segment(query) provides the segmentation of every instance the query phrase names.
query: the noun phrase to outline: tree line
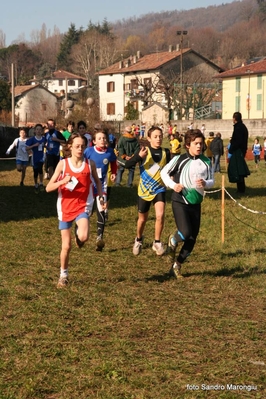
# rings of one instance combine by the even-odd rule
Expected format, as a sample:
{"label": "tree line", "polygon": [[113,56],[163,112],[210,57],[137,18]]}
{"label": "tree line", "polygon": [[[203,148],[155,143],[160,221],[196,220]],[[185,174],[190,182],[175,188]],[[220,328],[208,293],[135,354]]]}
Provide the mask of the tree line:
{"label": "tree line", "polygon": [[96,72],[139,51],[144,54],[167,51],[170,44],[177,44],[180,39],[176,34],[177,30],[187,29],[188,33],[184,38],[183,47],[190,47],[226,70],[240,64],[248,59],[265,56],[266,52],[266,44],[265,40],[266,32],[266,2],[262,0],[244,0],[218,6],[213,6],[191,10],[155,13],[150,13],[138,18],[134,17],[110,24],[105,18],[101,23],[95,24],[89,21],[86,28],[76,27],[73,22],[66,33],[62,34],[56,26],[53,31],[48,31],[44,23],[39,31],[32,31],[30,42],[26,42],[22,36],[17,42],[6,47],[4,32],[0,31],[0,110],[11,108],[8,93],[11,76],[11,64],[15,64],[15,83],[19,85],[28,84],[34,75],[41,83],[43,78],[49,77],[53,71],[61,68],[80,75],[87,79],[92,96],[97,96],[98,90]]}

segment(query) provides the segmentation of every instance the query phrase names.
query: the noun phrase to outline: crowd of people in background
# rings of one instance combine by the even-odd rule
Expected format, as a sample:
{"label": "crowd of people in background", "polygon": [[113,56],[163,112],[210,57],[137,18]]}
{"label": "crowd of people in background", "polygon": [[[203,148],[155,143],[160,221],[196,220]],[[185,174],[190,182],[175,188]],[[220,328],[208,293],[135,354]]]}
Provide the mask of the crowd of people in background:
{"label": "crowd of people in background", "polygon": [[[105,246],[104,233],[105,225],[108,218],[108,210],[112,185],[121,187],[124,171],[128,171],[126,186],[132,188],[136,169],[139,165],[138,204],[138,218],[135,238],[132,252],[136,256],[140,255],[143,245],[143,235],[151,205],[155,208],[155,225],[152,249],[159,256],[167,253],[173,261],[170,273],[177,278],[182,277],[181,270],[182,265],[194,248],[200,225],[201,205],[205,188],[212,187],[214,174],[221,172],[220,160],[224,153],[224,146],[221,133],[208,132],[207,138],[205,123],[198,130],[191,121],[185,133],[177,131],[177,124],[159,125],[148,128],[145,123],[126,125],[120,135],[106,129],[99,121],[90,132],[85,121],[80,120],[77,124],[69,120],[64,129],[57,129],[55,119],[49,119],[45,125],[38,124],[27,134],[24,128],[20,128],[19,135],[5,152],[8,156],[15,147],[17,170],[21,173],[20,186],[24,186],[27,165],[31,164],[33,170],[34,192],[38,194],[45,190],[44,179],[48,180],[46,192],[58,190],[57,210],[62,241],[60,275],[57,287],[65,287],[68,283],[68,267],[71,244],[71,227],[75,223],[75,242],[78,248],[82,248],[89,237],[89,220],[94,208],[97,214],[97,228],[96,251],[102,251]],[[228,152],[235,162],[239,162],[239,151],[246,156],[248,131],[242,121],[240,113],[234,113],[234,129]],[[161,241],[164,225],[166,194],[167,187],[173,190],[172,207],[177,230],[169,235],[166,249]],[[255,139],[252,149],[256,166],[258,166],[262,149],[259,139]],[[239,192],[245,192],[244,178],[249,174],[247,169],[236,184]],[[162,146],[164,136],[169,138],[167,149]],[[266,164],[266,137],[264,143],[264,159]],[[177,246],[182,243],[179,253],[176,257]]]}

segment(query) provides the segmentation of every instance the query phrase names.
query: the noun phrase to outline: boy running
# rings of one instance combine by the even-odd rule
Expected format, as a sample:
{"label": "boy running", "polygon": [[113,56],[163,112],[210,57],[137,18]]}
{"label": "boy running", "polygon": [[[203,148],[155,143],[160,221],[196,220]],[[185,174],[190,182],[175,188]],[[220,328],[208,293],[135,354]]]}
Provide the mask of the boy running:
{"label": "boy running", "polygon": [[138,211],[137,234],[133,248],[133,254],[137,256],[141,251],[143,243],[143,234],[148,217],[151,204],[154,205],[156,215],[155,228],[155,237],[152,248],[156,253],[159,256],[163,255],[164,249],[161,239],[164,224],[165,202],[166,188],[161,178],[160,171],[170,160],[170,150],[161,148],[163,137],[162,130],[158,127],[153,127],[148,130],[147,138],[151,147],[143,147],[130,159],[126,161],[125,168],[131,168],[140,162],[140,179],[138,189]]}

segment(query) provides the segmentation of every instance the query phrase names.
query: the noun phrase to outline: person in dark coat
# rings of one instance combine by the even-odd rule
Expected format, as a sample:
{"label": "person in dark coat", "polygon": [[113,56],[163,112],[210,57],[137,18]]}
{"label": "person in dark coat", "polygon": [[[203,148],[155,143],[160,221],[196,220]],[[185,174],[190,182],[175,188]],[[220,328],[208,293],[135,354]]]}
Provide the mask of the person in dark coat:
{"label": "person in dark coat", "polygon": [[[233,121],[234,127],[232,137],[230,141],[230,145],[229,152],[232,156],[229,162],[229,167],[232,160],[234,153],[240,150],[244,161],[248,146],[248,130],[242,120],[242,114],[239,112],[235,112],[233,115]],[[247,177],[246,173],[243,175],[238,173],[237,188],[238,193],[244,193],[246,188],[245,183],[245,177]]]}
{"label": "person in dark coat", "polygon": [[221,138],[221,133],[218,132],[213,140],[210,145],[210,149],[213,155],[214,160],[213,167],[213,173],[217,172],[221,172],[220,165],[220,159],[223,154],[224,156],[224,150],[223,141]]}

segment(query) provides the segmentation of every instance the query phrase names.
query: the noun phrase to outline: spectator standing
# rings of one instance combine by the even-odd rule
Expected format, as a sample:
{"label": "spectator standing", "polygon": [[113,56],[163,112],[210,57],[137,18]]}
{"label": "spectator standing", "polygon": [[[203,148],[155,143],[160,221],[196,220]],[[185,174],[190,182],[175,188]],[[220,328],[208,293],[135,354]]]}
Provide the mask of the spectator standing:
{"label": "spectator standing", "polygon": [[172,123],[169,123],[168,128],[168,138],[170,141],[170,137],[172,133],[173,129],[172,125],[170,124]]}
{"label": "spectator standing", "polygon": [[256,165],[256,168],[258,168],[258,165],[260,161],[260,156],[262,149],[261,144],[260,146],[259,140],[257,137],[254,141],[254,143],[252,147],[252,151],[254,156],[254,160]]}
{"label": "spectator standing", "polygon": [[212,142],[214,139],[214,132],[209,132],[209,137],[206,139],[205,140],[206,150],[205,148],[206,154],[206,155],[210,160],[212,164],[214,160],[213,154],[210,148],[210,146]]}
{"label": "spectator standing", "polygon": [[[117,173],[116,186],[121,186],[122,177],[125,169],[125,162],[131,158],[132,158],[135,153],[139,150],[140,146],[138,140],[132,132],[132,128],[129,126],[125,128],[124,132],[120,138],[119,138],[117,150],[118,150],[118,160],[119,168]],[[127,182],[127,187],[132,187],[134,178],[135,166],[132,166],[129,170]]]}
{"label": "spectator standing", "polygon": [[142,138],[142,140],[145,136],[145,125],[146,124],[142,123],[140,131],[140,138]]}
{"label": "spectator standing", "polygon": [[264,137],[264,145],[263,143],[264,149],[264,156],[265,166],[266,164],[266,137]]}
{"label": "spectator standing", "polygon": [[170,137],[170,146],[171,158],[172,158],[177,155],[180,155],[181,153],[181,144],[178,139],[177,136],[177,134],[172,134]]}
{"label": "spectator standing", "polygon": [[237,183],[237,191],[240,193],[245,193],[246,186],[245,183],[245,179],[250,173],[247,166],[244,158],[246,154],[248,146],[248,130],[242,120],[242,114],[239,112],[235,112],[233,115],[233,123],[234,125],[232,137],[230,141],[229,153],[233,155],[230,158],[228,169],[228,173],[229,181]]}
{"label": "spectator standing", "polygon": [[221,138],[221,133],[218,132],[213,140],[210,145],[210,149],[213,155],[214,160],[213,167],[213,173],[217,172],[221,172],[220,163],[220,159],[224,154],[224,148],[223,141]]}

